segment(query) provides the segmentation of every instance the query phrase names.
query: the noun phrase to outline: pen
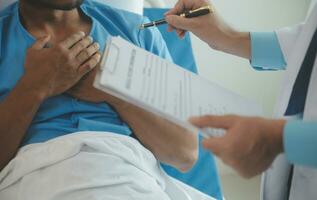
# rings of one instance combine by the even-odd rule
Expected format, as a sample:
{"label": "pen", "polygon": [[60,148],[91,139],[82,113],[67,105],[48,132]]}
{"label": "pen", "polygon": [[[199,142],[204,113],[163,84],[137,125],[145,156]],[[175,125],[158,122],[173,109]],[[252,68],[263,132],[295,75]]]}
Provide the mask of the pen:
{"label": "pen", "polygon": [[[213,12],[211,6],[206,6],[193,10],[187,11],[179,15],[179,16],[187,18],[192,18],[206,15]],[[167,23],[165,19],[159,19],[161,20],[154,21],[149,23],[143,24],[138,28],[143,29],[145,29],[146,28],[160,25],[165,24]]]}

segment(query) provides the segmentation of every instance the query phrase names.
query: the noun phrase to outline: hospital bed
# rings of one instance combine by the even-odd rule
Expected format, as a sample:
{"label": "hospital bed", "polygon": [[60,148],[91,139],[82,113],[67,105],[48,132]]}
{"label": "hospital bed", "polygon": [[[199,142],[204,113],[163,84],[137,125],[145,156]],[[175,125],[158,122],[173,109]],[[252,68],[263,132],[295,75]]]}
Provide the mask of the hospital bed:
{"label": "hospital bed", "polygon": [[[186,173],[182,173],[170,166],[162,164],[162,166],[167,173],[173,177],[217,199],[222,199],[222,193],[214,157],[200,146],[199,149],[200,152],[198,161],[192,169]],[[180,41],[174,33],[166,33],[166,26],[162,26],[158,28],[161,31],[162,35],[166,42],[175,63],[193,72],[197,73],[197,69],[193,53],[191,48],[191,43],[190,36],[187,34],[184,40]],[[165,7],[165,2],[162,0],[146,0],[146,5],[152,7],[143,9],[143,2],[140,0],[97,0],[103,2],[112,6],[130,11],[147,16],[151,20],[160,19],[167,10],[161,7]],[[0,10],[9,5],[17,0],[0,0]],[[186,51],[182,50],[186,49]]]}

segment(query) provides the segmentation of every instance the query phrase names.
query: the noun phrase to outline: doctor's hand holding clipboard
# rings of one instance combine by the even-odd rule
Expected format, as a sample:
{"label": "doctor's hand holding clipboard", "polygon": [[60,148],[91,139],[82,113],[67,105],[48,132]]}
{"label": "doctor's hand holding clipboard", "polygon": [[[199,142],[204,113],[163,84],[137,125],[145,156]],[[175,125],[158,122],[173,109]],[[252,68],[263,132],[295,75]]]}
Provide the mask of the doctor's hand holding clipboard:
{"label": "doctor's hand holding clipboard", "polygon": [[[183,38],[187,30],[192,32],[214,49],[242,57],[250,60],[253,67],[257,69],[286,69],[286,77],[279,101],[280,105],[277,111],[278,120],[236,116],[203,116],[190,119],[191,123],[202,128],[209,127],[226,129],[226,133],[224,137],[204,139],[203,145],[226,163],[232,167],[245,177],[252,177],[268,169],[279,154],[285,153],[289,163],[313,168],[317,168],[317,97],[312,88],[317,91],[317,69],[315,61],[316,57],[317,37],[316,31],[317,13],[316,6],[308,21],[299,26],[269,33],[240,32],[228,25],[220,16],[209,0],[179,0],[175,7],[165,14],[165,18],[169,25],[168,32],[175,30],[179,37]],[[185,11],[197,9],[208,5],[213,9],[210,14],[189,19],[177,15]],[[284,116],[295,119],[287,121]],[[296,49],[296,56],[291,52]],[[271,52],[269,57],[265,52]],[[317,171],[315,177],[317,182]]]}

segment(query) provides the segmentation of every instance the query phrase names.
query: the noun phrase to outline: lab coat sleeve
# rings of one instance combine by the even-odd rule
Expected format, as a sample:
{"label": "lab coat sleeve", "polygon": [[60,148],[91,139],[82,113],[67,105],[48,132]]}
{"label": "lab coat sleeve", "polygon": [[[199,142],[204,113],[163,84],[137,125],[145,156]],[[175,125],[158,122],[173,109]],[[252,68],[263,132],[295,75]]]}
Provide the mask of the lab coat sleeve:
{"label": "lab coat sleeve", "polygon": [[283,53],[284,58],[287,64],[288,62],[289,64],[289,60],[294,50],[296,51],[294,48],[294,46],[298,39],[301,32],[302,32],[304,25],[304,23],[303,23],[293,27],[288,27],[277,30],[276,33],[280,45]]}
{"label": "lab coat sleeve", "polygon": [[317,123],[315,122],[292,121],[288,121],[284,129],[284,150],[288,160],[293,164],[317,167]]}

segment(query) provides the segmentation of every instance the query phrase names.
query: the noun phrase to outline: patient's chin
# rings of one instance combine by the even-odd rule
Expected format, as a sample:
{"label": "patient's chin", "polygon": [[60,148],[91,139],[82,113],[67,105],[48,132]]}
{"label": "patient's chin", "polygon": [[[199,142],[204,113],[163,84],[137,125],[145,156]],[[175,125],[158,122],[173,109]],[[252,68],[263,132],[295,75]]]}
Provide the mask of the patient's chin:
{"label": "patient's chin", "polygon": [[64,10],[66,11],[71,10],[77,8],[82,4],[84,0],[27,0],[31,5],[46,8],[60,10]]}

